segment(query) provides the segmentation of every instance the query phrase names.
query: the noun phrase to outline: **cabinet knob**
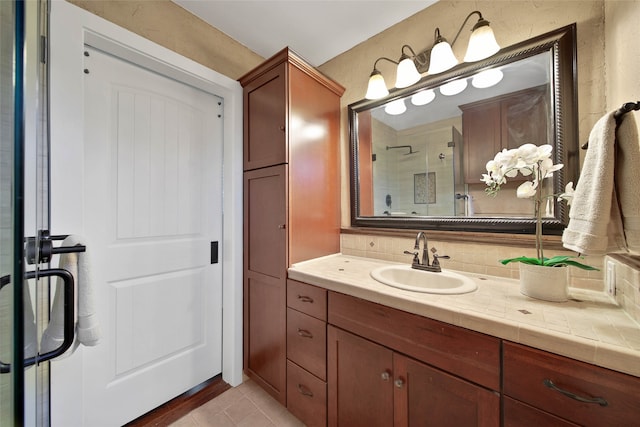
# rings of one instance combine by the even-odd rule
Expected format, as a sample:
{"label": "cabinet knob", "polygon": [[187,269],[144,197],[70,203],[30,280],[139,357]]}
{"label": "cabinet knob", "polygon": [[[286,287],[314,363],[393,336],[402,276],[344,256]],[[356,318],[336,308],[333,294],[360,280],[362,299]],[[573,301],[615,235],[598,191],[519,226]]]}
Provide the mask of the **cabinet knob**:
{"label": "cabinet knob", "polygon": [[285,127],[284,125],[280,125],[279,128],[279,130],[284,132],[285,131]]}
{"label": "cabinet knob", "polygon": [[286,224],[279,224],[278,227],[278,229],[284,229],[286,228]]}
{"label": "cabinet knob", "polygon": [[389,380],[391,375],[389,371],[385,371],[381,373],[381,378],[383,381],[387,381]]}
{"label": "cabinet knob", "polygon": [[397,388],[403,388],[405,382],[404,381],[402,378],[397,378],[394,383]]}

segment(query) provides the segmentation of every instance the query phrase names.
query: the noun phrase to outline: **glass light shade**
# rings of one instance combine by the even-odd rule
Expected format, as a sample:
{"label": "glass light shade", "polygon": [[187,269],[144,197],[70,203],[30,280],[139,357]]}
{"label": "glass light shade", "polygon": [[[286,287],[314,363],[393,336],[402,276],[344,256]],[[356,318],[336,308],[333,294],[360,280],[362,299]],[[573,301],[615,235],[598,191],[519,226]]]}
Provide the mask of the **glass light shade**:
{"label": "glass light shade", "polygon": [[443,72],[452,68],[459,63],[458,61],[453,53],[452,49],[448,42],[444,41],[440,41],[434,45],[431,51],[429,68],[427,72],[429,74],[435,74]]}
{"label": "glass light shade", "polygon": [[382,98],[389,94],[386,84],[382,75],[378,70],[374,70],[371,74],[368,85],[367,91],[365,97],[367,99],[374,100]]}
{"label": "glass light shade", "polygon": [[421,91],[411,96],[411,103],[417,106],[425,105],[433,101],[436,95],[434,89],[430,89]]}
{"label": "glass light shade", "polygon": [[395,88],[405,88],[410,86],[414,84],[419,81],[421,76],[416,67],[415,64],[411,58],[405,55],[400,61],[397,67],[396,79]]}
{"label": "glass light shade", "polygon": [[384,110],[387,114],[394,115],[399,115],[405,112],[406,110],[406,106],[404,102],[404,99],[399,99],[393,101],[386,105]]}
{"label": "glass light shade", "polygon": [[494,86],[502,80],[504,75],[502,71],[498,69],[488,69],[481,72],[475,75],[472,79],[472,86],[479,88],[486,88]]}
{"label": "glass light shade", "polygon": [[472,32],[464,59],[465,62],[473,62],[488,58],[499,51],[500,47],[496,40],[493,32],[489,25],[482,25]]}
{"label": "glass light shade", "polygon": [[460,93],[466,89],[467,83],[466,79],[459,80],[455,80],[445,84],[440,87],[440,92],[444,95],[448,96],[452,96]]}

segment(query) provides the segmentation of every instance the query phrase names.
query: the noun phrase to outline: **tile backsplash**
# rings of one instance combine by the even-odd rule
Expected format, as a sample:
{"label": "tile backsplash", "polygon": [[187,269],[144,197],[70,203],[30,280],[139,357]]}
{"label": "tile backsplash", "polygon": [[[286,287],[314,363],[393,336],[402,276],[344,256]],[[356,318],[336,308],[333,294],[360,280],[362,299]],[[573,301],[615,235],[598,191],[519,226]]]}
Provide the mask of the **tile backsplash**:
{"label": "tile backsplash", "polygon": [[[529,248],[479,243],[429,240],[429,247],[436,247],[438,255],[449,255],[452,259],[440,261],[443,267],[454,270],[517,279],[519,275],[518,263],[512,263],[505,266],[499,263],[500,259],[522,256],[535,256],[535,248]],[[343,254],[397,262],[410,263],[412,259],[411,255],[404,254],[404,250],[413,251],[415,239],[408,237],[400,237],[359,234],[343,234],[341,236],[341,250]],[[604,258],[600,256],[586,256],[582,262],[600,269],[599,271],[588,271],[576,268],[570,268],[570,286],[589,290],[604,291]],[[555,250],[549,249],[553,255],[575,255],[572,251]]]}
{"label": "tile backsplash", "polygon": [[[640,322],[640,257],[630,257],[615,255],[605,257],[605,263],[612,263],[615,270],[612,278],[615,282],[616,293],[615,300],[635,321]],[[610,278],[604,279],[609,280]]]}

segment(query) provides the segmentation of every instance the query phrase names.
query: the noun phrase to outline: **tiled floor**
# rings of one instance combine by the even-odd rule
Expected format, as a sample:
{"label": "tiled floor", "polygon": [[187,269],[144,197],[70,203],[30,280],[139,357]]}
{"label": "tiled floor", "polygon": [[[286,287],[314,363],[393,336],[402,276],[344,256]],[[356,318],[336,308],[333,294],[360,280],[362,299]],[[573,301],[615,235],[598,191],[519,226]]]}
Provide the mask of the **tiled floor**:
{"label": "tiled floor", "polygon": [[244,383],[227,391],[196,409],[171,425],[171,427],[230,427],[235,426],[258,427],[304,427],[302,423],[251,380],[246,380]]}

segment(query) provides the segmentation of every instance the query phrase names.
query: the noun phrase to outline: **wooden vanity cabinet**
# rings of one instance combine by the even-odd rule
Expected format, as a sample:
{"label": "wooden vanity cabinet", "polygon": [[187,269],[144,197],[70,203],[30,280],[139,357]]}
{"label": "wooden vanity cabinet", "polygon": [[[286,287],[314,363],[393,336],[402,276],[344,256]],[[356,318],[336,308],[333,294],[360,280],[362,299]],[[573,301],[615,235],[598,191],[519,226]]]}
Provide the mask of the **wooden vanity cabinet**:
{"label": "wooden vanity cabinet", "polygon": [[[547,420],[545,425],[620,426],[637,425],[640,418],[640,378],[635,377],[521,345],[505,341],[503,345],[503,370],[504,426],[516,426],[535,425],[523,423],[523,415],[533,420]],[[553,386],[548,385],[548,381],[552,382]]]}
{"label": "wooden vanity cabinet", "polygon": [[483,173],[486,173],[486,163],[494,158],[495,154],[503,149],[517,148],[526,143],[532,143],[536,145],[552,143],[548,126],[551,115],[550,98],[547,85],[543,85],[472,103],[458,106],[462,111],[462,124],[463,130],[465,182],[469,184],[479,183]]}
{"label": "wooden vanity cabinet", "polygon": [[388,307],[329,291],[328,364],[328,426],[397,426],[418,425],[451,426],[500,426],[500,397],[499,393],[500,363],[500,340]]}
{"label": "wooden vanity cabinet", "polygon": [[339,119],[340,97],[345,89],[321,74],[287,47],[239,79],[243,87],[244,133],[244,372],[281,403],[286,405],[287,387],[286,335],[286,290],[287,268],[293,263],[339,252],[340,210],[339,163]]}

